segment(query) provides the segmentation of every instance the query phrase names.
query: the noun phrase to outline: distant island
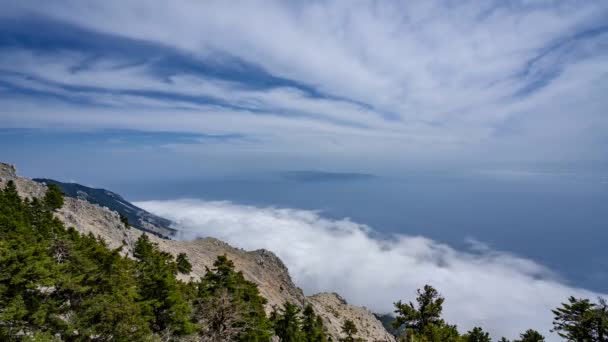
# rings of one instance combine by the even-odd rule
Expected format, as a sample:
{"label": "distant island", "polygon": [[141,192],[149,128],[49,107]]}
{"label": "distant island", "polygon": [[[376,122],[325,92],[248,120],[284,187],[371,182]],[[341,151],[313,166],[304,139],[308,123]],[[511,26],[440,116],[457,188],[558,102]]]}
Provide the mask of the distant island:
{"label": "distant island", "polygon": [[281,178],[286,180],[300,182],[325,182],[348,181],[353,181],[370,180],[378,177],[373,174],[345,172],[347,173],[339,172],[333,172],[309,170],[297,170],[295,171],[286,171],[280,173]]}

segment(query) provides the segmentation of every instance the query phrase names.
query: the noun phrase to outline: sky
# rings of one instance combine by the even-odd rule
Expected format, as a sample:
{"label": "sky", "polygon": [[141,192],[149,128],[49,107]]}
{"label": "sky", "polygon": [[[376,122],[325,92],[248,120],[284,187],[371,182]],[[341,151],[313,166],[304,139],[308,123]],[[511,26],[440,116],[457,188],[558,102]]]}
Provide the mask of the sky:
{"label": "sky", "polygon": [[[595,283],[568,274],[561,280],[548,273],[566,273],[573,268],[553,269],[564,260],[538,257],[559,245],[543,246],[539,252],[516,241],[517,234],[534,230],[557,210],[561,211],[551,223],[567,222],[551,235],[569,237],[582,227],[587,240],[597,242],[608,208],[599,202],[608,192],[608,27],[608,2],[599,0],[427,1],[160,1],[117,0],[97,1],[60,0],[56,1],[0,0],[0,160],[16,164],[22,174],[77,182],[126,192],[129,198],[172,207],[188,196],[203,209],[219,200],[231,201],[208,215],[243,215],[259,209],[261,215],[278,208],[338,222],[346,218],[323,216],[324,196],[308,196],[304,209],[298,201],[260,200],[259,192],[234,197],[232,190],[206,197],[204,189],[188,194],[159,189],[159,184],[200,184],[219,179],[243,180],[281,177],[305,183],[344,178],[354,182],[369,178],[445,184],[446,180],[465,181],[463,188],[483,189],[489,180],[514,189],[536,188],[546,203],[557,197],[564,206],[547,205],[545,210],[526,212],[508,209],[526,202],[515,197],[503,211],[523,222],[504,245],[498,237],[509,227],[484,221],[472,222],[495,233],[480,236],[461,233],[460,241],[498,240],[483,257],[484,266],[498,252],[534,264],[522,267],[525,281],[541,276],[560,286],[592,287],[594,291],[608,291]],[[475,265],[477,259],[457,249],[455,240],[415,230],[431,247],[448,243],[448,252]],[[373,215],[380,216],[402,197],[381,196],[378,188]],[[396,233],[382,226],[383,221],[370,219],[352,223],[358,229]],[[449,231],[440,207],[427,206],[429,226],[434,222]],[[490,190],[473,200],[471,207],[500,200]],[[601,251],[591,255],[583,254],[567,254],[572,259],[607,260]],[[312,289],[323,289],[303,272],[292,271]],[[365,302],[360,291],[345,289],[353,302]],[[365,210],[367,206],[360,204],[345,211],[345,217]],[[170,216],[189,213],[190,201]],[[399,239],[412,239],[412,231],[404,228]],[[505,271],[507,275],[522,266],[516,261]],[[371,239],[366,247],[382,245],[382,240]],[[318,194],[333,193],[336,188],[329,185]],[[461,299],[467,294],[446,288]],[[568,289],[555,292],[552,303]],[[521,296],[535,296],[536,292],[525,290]],[[251,194],[252,203],[238,202]],[[571,216],[567,204],[577,205]],[[149,191],[147,197],[134,189]],[[424,190],[414,193],[424,199]],[[159,213],[165,209],[151,205]]]}

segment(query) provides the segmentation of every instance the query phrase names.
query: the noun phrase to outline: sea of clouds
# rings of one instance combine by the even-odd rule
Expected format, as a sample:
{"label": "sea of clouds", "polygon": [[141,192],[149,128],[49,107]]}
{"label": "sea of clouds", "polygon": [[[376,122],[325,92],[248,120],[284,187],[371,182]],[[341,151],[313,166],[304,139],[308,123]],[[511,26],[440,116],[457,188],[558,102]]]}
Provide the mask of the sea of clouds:
{"label": "sea of clouds", "polygon": [[594,298],[601,294],[568,285],[550,270],[535,262],[506,252],[494,250],[480,242],[471,239],[471,250],[457,250],[445,244],[421,236],[397,235],[382,237],[368,226],[345,219],[337,220],[325,218],[318,212],[286,208],[246,206],[228,202],[193,200],[182,200],[138,202],[138,206],[174,221],[184,240],[210,236],[218,238],[238,247],[250,250],[265,248],[273,251],[284,261],[296,283],[308,294],[324,291],[337,291],[352,304],[365,306],[378,313],[393,312],[393,303],[398,300],[410,301],[415,299],[415,290],[430,283],[445,297],[444,314],[447,321],[458,326],[461,332],[480,325],[490,331],[495,339],[505,336],[513,339],[528,328],[537,329],[547,336],[550,342],[558,339],[550,332],[553,317],[550,310],[558,306],[570,296]]}

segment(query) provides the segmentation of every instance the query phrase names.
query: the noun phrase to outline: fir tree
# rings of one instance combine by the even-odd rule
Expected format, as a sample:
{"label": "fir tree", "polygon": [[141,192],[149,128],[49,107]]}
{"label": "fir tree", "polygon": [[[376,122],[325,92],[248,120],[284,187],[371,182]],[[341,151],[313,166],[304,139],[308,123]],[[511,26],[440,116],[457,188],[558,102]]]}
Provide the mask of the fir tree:
{"label": "fir tree", "polygon": [[513,341],[515,342],[544,342],[545,340],[544,336],[542,335],[537,331],[532,329],[528,329],[527,331],[521,334],[520,335],[520,339],[516,340]]}
{"label": "fir tree", "polygon": [[397,315],[393,324],[397,328],[405,325],[417,334],[421,334],[428,325],[433,324],[442,324],[443,320],[441,319],[442,307],[444,300],[434,288],[429,285],[425,285],[422,292],[419,288],[417,291],[417,307],[411,301],[407,304],[399,301],[394,304],[396,308],[395,312]]}
{"label": "fir tree", "polygon": [[272,328],[270,322],[265,314],[264,307],[267,301],[259,293],[257,286],[253,283],[246,280],[241,272],[235,272],[234,263],[225,256],[217,256],[213,269],[208,269],[205,275],[196,285],[196,295],[194,301],[194,316],[202,329],[200,333],[203,340],[232,341],[254,341],[258,342],[269,341],[272,335]]}
{"label": "fir tree", "polygon": [[302,331],[302,324],[300,316],[299,318],[300,309],[295,305],[287,301],[279,311],[275,310],[271,316],[276,336],[278,337],[281,342],[297,342],[302,341],[303,336]]}
{"label": "fir tree", "polygon": [[355,324],[352,320],[347,319],[343,323],[341,327],[341,332],[345,335],[347,335],[343,338],[339,340],[342,342],[355,342],[362,341],[362,339],[358,338],[355,337],[358,332],[358,330]]}
{"label": "fir tree", "polygon": [[564,338],[569,341],[577,342],[582,341],[593,341],[594,321],[594,315],[593,311],[594,305],[589,299],[578,299],[574,297],[568,297],[568,303],[562,303],[562,307],[557,308],[552,311],[554,315],[554,327],[553,331],[557,332],[559,336]]}
{"label": "fir tree", "polygon": [[54,211],[61,208],[64,203],[64,195],[60,188],[55,184],[49,184],[44,198],[44,202],[48,208]]}
{"label": "fir tree", "polygon": [[326,335],[323,324],[322,318],[317,316],[314,311],[312,306],[309,304],[304,307],[302,317],[302,323],[303,341],[308,342],[324,342],[327,340]]}
{"label": "fir tree", "polygon": [[179,253],[176,259],[177,267],[178,271],[183,274],[189,274],[192,270],[192,266],[186,254],[184,253]]}
{"label": "fir tree", "polygon": [[491,342],[491,338],[489,337],[489,333],[483,331],[483,329],[479,327],[474,327],[473,329],[469,331],[462,337],[463,341],[468,342]]}

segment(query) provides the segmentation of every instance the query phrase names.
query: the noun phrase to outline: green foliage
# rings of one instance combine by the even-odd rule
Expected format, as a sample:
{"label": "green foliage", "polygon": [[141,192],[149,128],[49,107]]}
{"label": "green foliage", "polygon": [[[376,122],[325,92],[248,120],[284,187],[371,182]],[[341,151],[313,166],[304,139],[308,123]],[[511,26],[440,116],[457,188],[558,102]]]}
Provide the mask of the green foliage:
{"label": "green foliage", "polygon": [[303,337],[302,341],[307,342],[323,342],[327,341],[327,338],[322,318],[316,315],[314,311],[312,306],[309,304],[304,308],[302,318],[302,331]]}
{"label": "green foliage", "polygon": [[[432,323],[426,326],[420,335],[419,339],[422,341],[435,342],[456,342],[460,341],[460,337],[457,329],[455,325],[449,325],[442,322],[440,323]],[[414,336],[416,334],[411,334]]]}
{"label": "green foliage", "polygon": [[347,335],[345,337],[340,339],[341,342],[361,342],[364,340],[356,337],[358,330],[356,326],[352,320],[347,319],[343,323],[341,327],[341,332],[345,335]]}
{"label": "green foliage", "polygon": [[176,259],[177,266],[178,272],[182,273],[183,274],[189,274],[192,270],[192,266],[186,254],[184,253],[179,253]]}
{"label": "green foliage", "polygon": [[195,328],[190,319],[191,307],[184,297],[184,293],[180,289],[179,281],[175,277],[177,273],[177,266],[171,254],[159,250],[156,244],[151,242],[146,234],[142,234],[135,243],[134,256],[138,259],[136,276],[137,282],[140,287],[139,295],[146,306],[149,315],[153,316],[152,327],[153,331],[167,335],[183,335],[193,333]]}
{"label": "green foliage", "polygon": [[272,313],[271,318],[274,328],[276,334],[282,342],[297,342],[303,340],[302,327],[302,322],[300,316],[300,309],[294,304],[288,302],[277,312],[276,310]]}
{"label": "green foliage", "polygon": [[439,295],[438,291],[429,285],[425,285],[423,290],[417,289],[417,306],[410,302],[406,304],[399,301],[394,304],[396,308],[395,312],[397,315],[392,325],[397,329],[405,329],[405,338],[409,341],[423,341],[434,342],[455,341],[459,341],[459,334],[455,326],[447,324],[441,317],[444,298]]}
{"label": "green foliage", "polygon": [[207,271],[204,277],[195,285],[194,314],[196,321],[201,327],[200,335],[203,340],[220,341],[269,341],[272,336],[272,328],[270,322],[265,314],[264,307],[267,301],[259,293],[257,286],[244,278],[243,273],[235,271],[233,262],[225,256],[218,256],[213,269]]}
{"label": "green foliage", "polygon": [[562,303],[562,306],[553,310],[554,318],[553,323],[554,327],[553,331],[568,341],[591,341],[604,342],[608,341],[608,306],[603,298],[599,298],[599,303],[593,303],[588,299],[579,299],[572,297],[568,297],[568,303]]}
{"label": "green foliage", "polygon": [[[184,283],[176,278],[178,273],[190,273],[193,267],[184,253],[174,258],[171,254],[161,251],[148,235],[142,234],[135,244],[132,259],[123,256],[120,249],[110,250],[103,240],[90,234],[82,235],[73,228],[66,228],[51,212],[62,206],[62,193],[50,185],[43,201],[20,198],[15,183],[10,180],[0,192],[0,341],[191,341],[220,341],[269,342],[274,334],[282,341],[297,342],[330,342],[322,322],[310,305],[302,309],[289,302],[267,317],[263,308],[267,302],[254,283],[247,281],[226,256],[219,256],[212,266],[200,280]],[[416,304],[396,302],[394,327],[404,333],[401,340],[420,342],[491,342],[488,333],[477,327],[460,337],[455,325],[448,325],[441,317],[444,300],[433,287],[427,285],[417,292]],[[554,309],[554,331],[569,342],[607,342],[608,304],[600,297],[597,303],[571,297],[561,307]],[[360,341],[354,322],[347,320],[342,325],[343,341]],[[543,342],[545,337],[530,328],[516,342]],[[509,342],[503,337],[500,342]]]}
{"label": "green foliage", "polygon": [[228,307],[233,317],[237,317],[229,327],[239,330],[231,338],[214,340],[247,341],[270,341],[272,329],[264,311],[265,299],[259,295],[256,285],[245,280],[241,273],[235,271],[232,261],[220,256],[212,269],[198,282],[184,283],[175,278],[181,266],[171,255],[162,251],[144,234],[138,239],[134,249],[135,260],[122,256],[120,249],[112,250],[101,240],[91,235],[82,235],[72,228],[67,229],[51,213],[52,206],[38,200],[21,200],[13,183],[9,183],[0,193],[0,341],[121,341],[196,340],[223,328],[200,317],[223,317]]}
{"label": "green foliage", "polygon": [[280,341],[299,342],[324,342],[328,341],[321,317],[316,315],[312,306],[307,304],[302,311],[296,304],[286,302],[281,309],[274,308],[270,318],[275,334]]}
{"label": "green foliage", "polygon": [[431,324],[438,326],[443,324],[443,320],[441,319],[442,307],[444,300],[434,288],[429,285],[425,285],[423,291],[417,289],[417,307],[412,302],[406,303],[399,301],[394,304],[396,308],[395,312],[397,315],[394,323],[395,329],[404,325],[417,334],[422,334],[426,327]]}
{"label": "green foliage", "polygon": [[491,338],[489,337],[489,333],[483,331],[483,329],[479,327],[474,327],[473,329],[469,331],[464,335],[463,334],[462,340],[466,342],[491,342]]}
{"label": "green foliage", "polygon": [[142,341],[151,335],[142,303],[138,301],[137,284],[132,275],[134,262],[119,255],[119,250],[108,250],[103,243],[92,236],[82,236],[73,229],[66,229],[49,211],[52,206],[37,200],[23,201],[15,195],[13,187],[8,186],[0,194],[0,308],[0,340],[6,341],[19,340],[44,341],[69,340],[90,340],[92,335],[99,341]]}
{"label": "green foliage", "polygon": [[44,202],[50,210],[55,210],[60,209],[64,203],[64,194],[59,187],[55,184],[49,184],[44,198]]}
{"label": "green foliage", "polygon": [[544,336],[542,335],[537,331],[532,329],[528,329],[527,331],[521,334],[520,335],[520,339],[518,340],[514,340],[514,342],[544,342],[545,340]]}

